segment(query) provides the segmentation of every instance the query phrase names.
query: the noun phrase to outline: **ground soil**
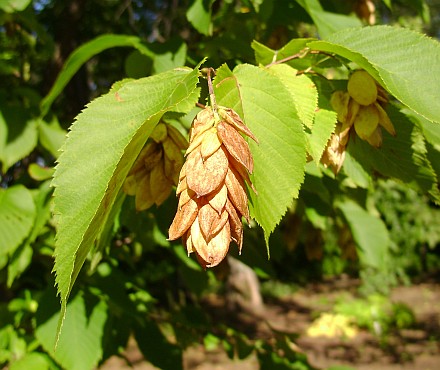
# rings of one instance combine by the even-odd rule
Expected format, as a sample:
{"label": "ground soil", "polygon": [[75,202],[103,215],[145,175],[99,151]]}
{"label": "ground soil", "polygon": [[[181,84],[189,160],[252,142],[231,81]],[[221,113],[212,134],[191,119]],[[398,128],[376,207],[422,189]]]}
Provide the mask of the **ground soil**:
{"label": "ground soil", "polygon": [[[345,365],[361,370],[440,370],[440,283],[432,281],[427,281],[392,289],[390,296],[392,301],[406,304],[413,310],[416,318],[416,324],[409,329],[397,330],[387,336],[386,344],[380,342],[377,336],[365,330],[360,330],[354,338],[350,339],[306,336],[306,331],[318,312],[325,312],[331,309],[335,300],[343,294],[355,294],[358,287],[358,281],[351,279],[336,279],[336,280],[311,284],[288,296],[275,300],[265,300],[264,312],[254,315],[244,311],[229,319],[244,325],[241,329],[253,336],[266,338],[271,332],[269,327],[300,334],[296,342],[298,349],[306,353],[311,364],[321,370],[333,365]],[[186,350],[184,356],[184,370],[247,370],[260,369],[256,356],[252,355],[244,360],[232,360],[219,348],[208,352],[201,346],[195,346]],[[125,352],[126,361],[113,356],[102,366],[101,370],[151,370],[156,368],[144,361],[133,340]],[[206,306],[223,321],[224,302],[221,297],[212,296],[207,299]]]}

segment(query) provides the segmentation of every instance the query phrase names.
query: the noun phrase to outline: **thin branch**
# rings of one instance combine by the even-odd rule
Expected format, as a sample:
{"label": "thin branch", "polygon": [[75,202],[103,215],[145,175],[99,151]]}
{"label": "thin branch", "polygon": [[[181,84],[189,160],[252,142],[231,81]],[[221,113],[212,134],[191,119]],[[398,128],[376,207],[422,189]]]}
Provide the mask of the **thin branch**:
{"label": "thin branch", "polygon": [[295,54],[276,61],[270,63],[265,66],[267,68],[273,65],[280,64],[287,62],[294,59],[298,59],[303,57],[311,50],[307,47]]}

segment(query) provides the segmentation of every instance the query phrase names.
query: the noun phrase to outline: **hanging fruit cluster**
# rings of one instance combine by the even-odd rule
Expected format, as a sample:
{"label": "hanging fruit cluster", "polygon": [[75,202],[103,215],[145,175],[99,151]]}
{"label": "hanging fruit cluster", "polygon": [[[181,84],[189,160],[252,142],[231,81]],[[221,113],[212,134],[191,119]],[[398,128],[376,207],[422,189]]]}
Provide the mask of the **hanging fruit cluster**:
{"label": "hanging fruit cluster", "polygon": [[253,159],[248,144],[241,134],[247,135],[257,142],[256,138],[243,122],[237,113],[231,109],[220,107],[215,108],[207,107],[195,117],[190,133],[190,143],[185,155],[186,159],[179,176],[179,181],[176,192],[179,199],[177,212],[169,230],[169,240],[175,240],[181,236],[189,254],[195,252],[199,262],[204,268],[217,266],[225,257],[228,251],[231,240],[235,241],[241,251],[243,239],[242,217],[250,221],[248,206],[248,200],[245,182],[255,191],[249,177],[253,170]]}
{"label": "hanging fruit cluster", "polygon": [[148,209],[154,204],[158,206],[162,204],[172,192],[173,186],[177,186],[180,171],[184,162],[183,151],[188,147],[188,142],[176,128],[160,121],[157,125],[150,136],[150,139],[140,153],[128,175],[123,187],[123,190],[129,195],[135,196],[135,200],[136,210],[140,211]]}
{"label": "hanging fruit cluster", "polygon": [[331,137],[323,156],[322,161],[325,165],[329,165],[333,168],[335,173],[339,172],[345,157],[345,149],[348,142],[349,136],[353,128],[358,137],[366,141],[371,145],[378,148],[382,145],[382,127],[389,133],[394,136],[396,135],[394,127],[384,108],[388,101],[385,90],[381,86],[377,85],[375,80],[365,70],[358,70],[353,73],[348,80],[347,91],[335,91],[331,97],[331,103],[333,108],[336,112],[338,121],[335,132]]}

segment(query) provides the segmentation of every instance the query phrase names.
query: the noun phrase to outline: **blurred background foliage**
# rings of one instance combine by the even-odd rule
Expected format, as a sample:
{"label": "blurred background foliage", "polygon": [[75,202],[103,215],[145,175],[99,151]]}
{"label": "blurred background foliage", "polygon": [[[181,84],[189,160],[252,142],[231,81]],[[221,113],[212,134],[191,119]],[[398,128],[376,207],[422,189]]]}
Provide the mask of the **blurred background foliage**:
{"label": "blurred background foliage", "polygon": [[[207,308],[206,297],[213,293],[227,295],[232,286],[225,267],[204,272],[193,259],[188,258],[182,246],[165,240],[176,206],[173,196],[160,208],[136,214],[133,199],[126,199],[113,227],[113,239],[107,241],[101,262],[88,261],[96,270],[84,269],[74,290],[70,309],[81,318],[84,310],[96,318],[89,326],[78,319],[85,337],[95,338],[85,350],[77,341],[71,344],[70,355],[57,355],[51,348],[59,305],[52,276],[55,220],[51,212],[51,175],[67,130],[74,118],[90,100],[108,91],[113,83],[124,78],[139,78],[184,65],[193,67],[206,56],[206,65],[216,68],[226,62],[231,68],[240,63],[255,63],[252,40],[277,50],[294,37],[320,37],[320,27],[309,8],[317,5],[312,1],[238,0],[171,0],[167,1],[115,0],[34,0],[2,0],[0,5],[0,365],[12,369],[30,369],[31,362],[35,369],[91,368],[124,349],[130,336],[134,336],[144,356],[158,368],[181,369],[182,350],[194,343],[204,342],[208,346],[223,345],[230,356],[243,358],[255,350],[263,368],[309,369],[307,358],[289,346],[291,338],[285,333],[274,334],[276,340],[260,342],[231,322],[218,318]],[[344,172],[336,179],[326,172],[318,179],[312,169],[307,174],[299,199],[295,201],[270,240],[272,257],[268,260],[262,231],[256,226],[246,230],[244,250],[240,260],[251,267],[260,279],[265,298],[293,293],[296,285],[343,274],[362,279],[361,292],[364,296],[387,292],[390,287],[425,276],[438,276],[440,269],[440,210],[429,197],[393,180],[375,179],[373,184],[359,186]],[[368,12],[359,0],[322,2],[325,11],[345,16],[353,24],[387,24],[410,28],[438,38],[440,34],[440,1],[376,0],[374,13]],[[380,267],[366,264],[358,258],[358,250],[345,214],[334,204],[343,197],[349,197],[373,214],[380,215],[389,233],[390,248],[383,253]],[[149,52],[141,52],[128,47],[109,48],[93,56],[82,65],[46,112],[41,111],[41,101],[48,94],[72,52],[89,41],[108,33],[138,36]],[[369,327],[373,322],[358,312],[359,326]],[[386,312],[381,316],[388,326],[395,317]],[[346,313],[347,307],[341,304],[335,307],[335,313]],[[360,312],[367,299],[350,307]],[[75,357],[84,356],[84,363],[68,362]]]}

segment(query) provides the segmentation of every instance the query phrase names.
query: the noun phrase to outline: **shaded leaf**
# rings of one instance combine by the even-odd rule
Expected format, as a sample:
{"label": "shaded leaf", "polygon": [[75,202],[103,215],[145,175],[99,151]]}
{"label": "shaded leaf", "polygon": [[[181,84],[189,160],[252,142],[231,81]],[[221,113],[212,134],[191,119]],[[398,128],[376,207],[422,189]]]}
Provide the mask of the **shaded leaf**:
{"label": "shaded leaf", "polygon": [[9,106],[0,106],[0,162],[2,162],[2,171],[5,172],[15,163],[30,154],[37,144],[37,128],[36,121],[31,118],[26,110],[21,107]]}
{"label": "shaded leaf", "polygon": [[368,266],[376,268],[380,270],[385,270],[388,262],[387,260],[389,244],[390,243],[388,231],[383,221],[369,213],[352,200],[345,200],[337,203],[337,207],[341,210],[352,232],[353,236],[358,248],[359,259],[364,266]]}
{"label": "shaded leaf", "polygon": [[180,348],[175,345],[172,345],[164,336],[158,327],[156,323],[149,321],[145,321],[140,325],[136,325],[134,329],[135,338],[140,350],[147,360],[159,368],[165,370],[176,370],[183,369],[182,364],[182,352]]}
{"label": "shaded leaf", "polygon": [[188,20],[196,30],[205,35],[211,35],[212,33],[211,13],[212,13],[211,7],[214,0],[194,0],[187,10],[186,15]]}
{"label": "shaded leaf", "polygon": [[66,137],[67,132],[61,127],[57,119],[55,118],[50,122],[46,122],[42,119],[38,121],[38,125],[39,141],[43,147],[47,150],[56,158],[60,155],[60,149]]}
{"label": "shaded leaf", "polygon": [[305,9],[312,19],[317,28],[320,37],[324,38],[328,36],[337,31],[348,28],[357,27],[361,27],[362,23],[357,17],[334,13],[329,12],[324,10],[320,4],[319,0],[297,0],[300,5]]}
{"label": "shaded leaf", "polygon": [[32,228],[36,214],[35,204],[30,191],[22,185],[16,185],[6,189],[0,188],[0,257],[12,253],[28,235]]}
{"label": "shaded leaf", "polygon": [[353,159],[360,163],[366,172],[370,174],[376,172],[388,177],[396,178],[414,188],[419,189],[425,193],[429,193],[434,197],[438,197],[438,181],[427,157],[426,149],[423,136],[419,129],[404,115],[395,108],[390,106],[387,112],[396,129],[397,136],[393,137],[386,132],[383,132],[383,143],[381,148],[375,148],[371,146],[366,142],[356,137],[351,138],[347,148]]}
{"label": "shaded leaf", "polygon": [[43,347],[59,365],[63,368],[71,370],[86,370],[95,368],[102,356],[103,352],[103,346],[102,344],[105,324],[108,316],[108,308],[106,302],[89,296],[85,297],[81,294],[77,294],[68,305],[68,312],[65,318],[63,330],[59,338],[57,349],[55,350],[55,334],[57,329],[58,315],[58,304],[51,288],[45,293],[44,298],[40,302],[37,314],[37,322],[36,337]]}
{"label": "shaded leaf", "polygon": [[153,57],[154,55],[146,46],[142,44],[142,40],[138,37],[126,35],[117,35],[107,34],[98,37],[80,46],[72,52],[64,64],[62,69],[55,82],[48,94],[45,96],[40,105],[41,111],[41,116],[44,116],[49,110],[53,102],[62,91],[67,84],[84,63],[97,54],[107,49],[115,47],[125,47],[129,46],[137,49],[143,54],[147,56]]}

